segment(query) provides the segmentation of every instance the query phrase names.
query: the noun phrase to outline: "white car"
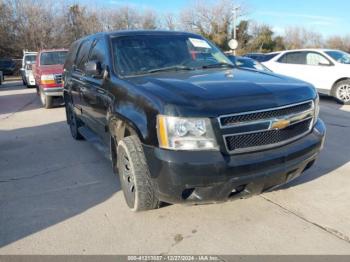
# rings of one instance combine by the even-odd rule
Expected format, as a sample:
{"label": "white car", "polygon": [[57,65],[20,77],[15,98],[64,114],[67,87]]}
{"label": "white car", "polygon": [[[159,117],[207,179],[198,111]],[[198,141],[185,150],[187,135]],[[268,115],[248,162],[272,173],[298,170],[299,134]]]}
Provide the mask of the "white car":
{"label": "white car", "polygon": [[301,50],[292,50],[280,52],[270,60],[262,63],[263,64],[275,73],[292,77],[308,82],[315,86],[319,93],[329,95],[335,97],[339,103],[350,104],[350,54],[338,50],[324,49],[303,49]]}
{"label": "white car", "polygon": [[21,72],[23,83],[23,85],[25,85],[28,87],[34,87],[35,85],[35,81],[34,76],[32,70],[32,65],[35,63],[37,52],[33,52],[23,51],[23,55]]}

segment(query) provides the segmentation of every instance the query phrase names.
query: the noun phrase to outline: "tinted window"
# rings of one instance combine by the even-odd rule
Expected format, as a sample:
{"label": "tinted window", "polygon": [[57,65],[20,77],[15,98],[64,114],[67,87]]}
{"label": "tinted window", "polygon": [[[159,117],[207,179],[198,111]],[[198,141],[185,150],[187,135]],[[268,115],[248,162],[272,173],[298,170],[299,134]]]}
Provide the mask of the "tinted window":
{"label": "tinted window", "polygon": [[64,64],[66,55],[67,55],[67,51],[56,51],[54,52],[45,52],[41,53],[40,60],[40,64],[43,65],[53,65]]}
{"label": "tinted window", "polygon": [[84,65],[87,61],[92,42],[91,40],[86,40],[88,41],[83,42],[79,50],[77,58],[75,62],[75,63],[80,71],[83,71],[84,69]]}
{"label": "tinted window", "polygon": [[292,53],[288,53],[282,56],[282,57],[277,61],[281,63],[294,64],[301,64],[305,65],[306,63],[306,53],[304,52],[294,52]]}
{"label": "tinted window", "polygon": [[103,64],[105,61],[105,48],[104,43],[102,39],[98,40],[97,40],[93,43],[89,58],[89,61],[93,61],[100,62]]}

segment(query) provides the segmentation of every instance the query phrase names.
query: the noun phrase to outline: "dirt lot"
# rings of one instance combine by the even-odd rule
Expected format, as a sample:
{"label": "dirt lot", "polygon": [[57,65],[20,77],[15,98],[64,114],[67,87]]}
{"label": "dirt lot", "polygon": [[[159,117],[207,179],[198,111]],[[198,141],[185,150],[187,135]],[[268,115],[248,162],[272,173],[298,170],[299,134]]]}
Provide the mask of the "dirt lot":
{"label": "dirt lot", "polygon": [[118,179],[112,172],[110,162],[88,142],[72,140],[65,121],[64,108],[59,106],[50,110],[42,109],[34,90],[22,87],[18,81],[0,86],[0,254],[273,254],[350,254],[350,145],[349,141],[350,127],[350,107],[341,107],[330,99],[321,98],[321,115],[327,126],[327,139],[325,147],[315,166],[301,177],[279,190],[248,199],[219,204],[196,206],[172,205],[148,212],[133,213],[128,210],[119,187]]}

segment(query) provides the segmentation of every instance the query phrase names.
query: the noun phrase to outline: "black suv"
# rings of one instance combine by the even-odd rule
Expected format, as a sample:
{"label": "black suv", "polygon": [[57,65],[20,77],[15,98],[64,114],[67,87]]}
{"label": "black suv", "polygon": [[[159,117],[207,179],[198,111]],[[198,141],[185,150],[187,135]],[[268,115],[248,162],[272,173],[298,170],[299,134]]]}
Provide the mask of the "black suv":
{"label": "black suv", "polygon": [[133,211],[157,208],[160,202],[177,203],[203,203],[223,201],[258,194],[294,179],[313,164],[323,145],[325,134],[325,126],[318,116],[319,109],[317,92],[310,84],[268,73],[237,69],[219,49],[202,37],[193,33],[153,31],[120,31],[89,36],[72,43],[64,68],[64,95],[68,123],[73,137],[77,139],[85,138],[93,142],[102,141],[109,149],[114,171],[118,174],[127,204]]}

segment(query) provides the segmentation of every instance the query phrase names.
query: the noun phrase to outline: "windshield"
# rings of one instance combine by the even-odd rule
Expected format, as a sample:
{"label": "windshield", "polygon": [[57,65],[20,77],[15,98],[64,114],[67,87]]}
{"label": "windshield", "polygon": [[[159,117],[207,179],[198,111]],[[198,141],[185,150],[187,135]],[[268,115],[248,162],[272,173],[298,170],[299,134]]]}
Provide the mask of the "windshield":
{"label": "windshield", "polygon": [[144,35],[131,36],[117,37],[112,40],[114,55],[114,61],[119,74],[125,76],[130,76],[144,74],[148,74],[162,71],[181,70],[193,70],[201,68],[221,67],[227,65],[233,67],[232,63],[227,59],[225,55],[209,42],[203,39],[184,35],[162,35],[158,36]]}
{"label": "windshield", "polygon": [[26,63],[30,63],[31,64],[35,63],[36,57],[36,55],[26,55],[24,59],[25,64]]}
{"label": "windshield", "polygon": [[350,64],[350,54],[347,53],[342,51],[326,51],[325,53],[329,55],[331,57],[336,61],[343,64]]}
{"label": "windshield", "polygon": [[40,64],[43,65],[53,65],[64,64],[67,51],[59,51],[55,52],[43,52],[40,57]]}
{"label": "windshield", "polygon": [[13,65],[13,62],[10,60],[0,60],[0,66],[7,67],[9,67]]}

